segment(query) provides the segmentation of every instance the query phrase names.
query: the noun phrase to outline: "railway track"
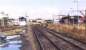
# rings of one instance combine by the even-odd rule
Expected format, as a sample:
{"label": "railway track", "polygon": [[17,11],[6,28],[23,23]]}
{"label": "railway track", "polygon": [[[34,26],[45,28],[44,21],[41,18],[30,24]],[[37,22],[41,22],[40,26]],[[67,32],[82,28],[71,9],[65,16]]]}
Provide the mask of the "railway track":
{"label": "railway track", "polygon": [[38,40],[39,47],[40,49],[38,50],[86,50],[86,47],[85,49],[86,45],[84,44],[69,38],[62,36],[59,34],[55,32],[45,28],[39,27],[33,27],[32,29],[36,38],[37,42]]}
{"label": "railway track", "polygon": [[[66,41],[74,45],[77,47],[81,48],[82,50],[86,50],[86,43],[83,42],[76,39],[74,39],[70,37],[67,37],[59,33],[59,32],[53,31],[53,30],[47,29],[47,31],[51,34],[64,40],[64,41]],[[46,29],[45,29],[46,30]]]}
{"label": "railway track", "polygon": [[37,30],[38,29],[33,29],[34,33],[35,36],[37,41],[38,41],[39,46],[39,50],[60,50],[51,40],[43,36],[45,35],[41,34],[42,33]]}

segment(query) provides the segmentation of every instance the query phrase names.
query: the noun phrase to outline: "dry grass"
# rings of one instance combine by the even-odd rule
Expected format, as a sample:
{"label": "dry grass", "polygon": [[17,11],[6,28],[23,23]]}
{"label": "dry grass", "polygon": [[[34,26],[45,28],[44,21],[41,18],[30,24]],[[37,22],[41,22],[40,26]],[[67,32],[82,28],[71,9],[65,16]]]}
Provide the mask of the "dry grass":
{"label": "dry grass", "polygon": [[23,30],[18,26],[14,26],[6,27],[8,26],[4,27],[0,27],[0,32],[2,32],[6,35],[13,35],[17,34]]}
{"label": "dry grass", "polygon": [[15,29],[13,30],[2,32],[6,35],[13,35],[17,34],[23,30],[21,29]]}
{"label": "dry grass", "polygon": [[50,24],[49,23],[48,28],[53,29],[60,32],[66,32],[63,34],[67,34],[66,35],[74,38],[84,42],[86,43],[86,36],[85,25],[83,24],[76,26],[78,25],[74,25],[62,24]]}

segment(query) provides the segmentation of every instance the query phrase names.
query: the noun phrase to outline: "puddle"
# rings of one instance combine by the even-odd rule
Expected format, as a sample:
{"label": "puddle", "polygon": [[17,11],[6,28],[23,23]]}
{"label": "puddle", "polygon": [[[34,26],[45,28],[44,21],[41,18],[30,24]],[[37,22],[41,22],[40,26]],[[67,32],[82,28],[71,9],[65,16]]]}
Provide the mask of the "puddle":
{"label": "puddle", "polygon": [[[8,41],[5,43],[3,43],[3,46],[0,46],[0,50],[20,50],[20,47],[22,47],[22,42],[19,36],[20,35],[16,35],[14,36],[10,36],[10,38],[6,40]],[[13,37],[14,37],[14,38],[13,39]]]}

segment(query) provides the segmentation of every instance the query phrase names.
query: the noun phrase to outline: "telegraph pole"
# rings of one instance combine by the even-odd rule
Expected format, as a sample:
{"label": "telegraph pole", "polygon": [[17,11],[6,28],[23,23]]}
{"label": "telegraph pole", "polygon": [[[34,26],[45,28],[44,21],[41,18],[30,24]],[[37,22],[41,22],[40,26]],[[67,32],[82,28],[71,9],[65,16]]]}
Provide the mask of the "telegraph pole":
{"label": "telegraph pole", "polygon": [[26,24],[26,34],[28,30],[28,19],[27,12],[25,12],[26,22],[25,20]]}
{"label": "telegraph pole", "polygon": [[[79,0],[74,0],[74,2],[76,7],[75,10],[76,8],[77,12],[76,12],[78,16],[78,5]],[[78,17],[78,29],[79,27],[79,15]]]}
{"label": "telegraph pole", "polygon": [[84,20],[85,24],[85,34],[86,32],[86,8],[85,11],[85,22]]}

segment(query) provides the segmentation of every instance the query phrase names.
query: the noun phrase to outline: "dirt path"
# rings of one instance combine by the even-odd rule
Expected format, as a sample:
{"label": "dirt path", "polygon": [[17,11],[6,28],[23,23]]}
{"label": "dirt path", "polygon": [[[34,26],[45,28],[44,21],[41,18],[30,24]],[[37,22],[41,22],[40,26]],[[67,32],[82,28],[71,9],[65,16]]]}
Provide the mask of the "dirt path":
{"label": "dirt path", "polygon": [[21,48],[21,50],[38,50],[37,47],[37,43],[34,36],[33,35],[31,28],[32,27],[27,27],[29,28],[25,31],[27,32],[21,35],[21,37],[23,42],[22,46],[23,45]]}

